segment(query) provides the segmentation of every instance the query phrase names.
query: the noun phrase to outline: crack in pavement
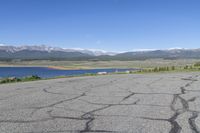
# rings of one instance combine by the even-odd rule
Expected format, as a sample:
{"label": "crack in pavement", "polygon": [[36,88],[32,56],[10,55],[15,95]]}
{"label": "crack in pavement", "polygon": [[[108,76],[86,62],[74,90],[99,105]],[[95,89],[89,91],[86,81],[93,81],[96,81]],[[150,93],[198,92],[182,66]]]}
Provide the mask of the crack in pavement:
{"label": "crack in pavement", "polygon": [[123,98],[121,102],[126,100],[132,96],[136,94],[133,92],[132,93]]}
{"label": "crack in pavement", "polygon": [[[90,119],[86,122],[85,127],[84,129],[80,131],[80,133],[85,132],[116,132],[114,131],[98,130],[92,130],[93,121],[95,120],[95,114],[94,114],[95,112],[103,110],[114,106],[127,105],[133,105],[138,104],[136,103],[140,100],[138,98],[138,100],[130,104],[121,104],[120,102],[115,104],[109,104],[99,103],[95,103],[84,100],[81,100],[89,104],[99,105],[103,105],[103,107],[95,109],[91,111],[87,112],[80,117]],[[131,96],[126,96],[125,99],[129,98]],[[124,99],[123,97],[122,101]]]}
{"label": "crack in pavement", "polygon": [[[192,114],[192,115],[188,120],[188,122],[192,131],[192,132],[196,133],[200,133],[200,131],[198,127],[195,122],[195,120],[198,116],[199,113],[196,111],[190,111]],[[187,79],[182,79],[185,80],[189,80],[192,81],[184,86],[187,87],[191,86],[192,83],[199,80],[195,79],[194,79],[191,77]],[[187,100],[187,105],[188,103],[189,102],[194,102],[195,101],[197,97],[193,97]],[[198,91],[199,93],[199,90],[189,90],[185,89],[185,91],[191,91],[195,92]],[[197,77],[198,77],[198,75],[194,76]],[[188,108],[187,112],[188,110],[189,112],[189,107]],[[185,101],[186,103],[186,100]]]}
{"label": "crack in pavement", "polygon": [[[178,123],[176,120],[180,114],[182,114],[186,112],[192,112],[192,116],[188,119],[188,122],[192,131],[195,133],[200,133],[200,131],[195,122],[195,120],[198,116],[198,112],[189,110],[189,106],[188,102],[194,102],[196,99],[196,97],[193,97],[188,100],[186,100],[179,95],[187,94],[186,93],[187,89],[184,88],[187,87],[188,87],[196,81],[199,81],[196,79],[194,79],[191,77],[187,78],[182,78],[182,80],[188,80],[192,82],[187,83],[184,87],[180,87],[181,93],[179,94],[173,94],[173,99],[170,106],[171,110],[175,113],[168,119],[163,119],[147,117],[138,117],[144,119],[153,120],[166,121],[170,122],[171,126],[172,126],[169,132],[170,133],[180,133],[182,129],[182,128]],[[176,104],[179,99],[183,108],[177,109],[176,108]],[[198,77],[197,75],[194,77]]]}
{"label": "crack in pavement", "polygon": [[[0,120],[0,123],[30,123],[39,122],[51,120],[58,118],[56,119],[71,119],[80,120],[84,120],[84,119],[73,117],[68,117],[52,116],[50,114],[50,118],[41,119],[37,120]],[[74,100],[79,98],[85,96],[85,93],[82,93],[81,95],[68,99],[62,100],[49,105],[44,106],[40,107],[32,107],[36,110],[32,112],[31,115],[32,115],[37,111],[44,108],[52,107],[54,106],[65,102]],[[47,113],[49,114],[48,110]]]}
{"label": "crack in pavement", "polygon": [[184,87],[180,87],[181,91],[181,94],[185,94],[186,93],[186,89]]}
{"label": "crack in pavement", "polygon": [[43,92],[51,94],[63,95],[63,93],[60,93],[52,92],[46,89],[50,89],[50,86],[49,88],[45,88],[44,87]]}
{"label": "crack in pavement", "polygon": [[87,95],[85,93],[84,94],[83,92],[81,95],[68,99],[62,100],[48,105],[40,107],[34,107],[38,109],[44,108],[51,107],[52,107],[65,102],[74,100]]}
{"label": "crack in pavement", "polygon": [[[175,133],[180,132],[182,128],[180,126],[176,121],[176,120],[180,114],[182,114],[189,111],[189,106],[188,102],[191,102],[195,100],[196,98],[189,99],[188,101],[181,97],[180,95],[186,94],[186,89],[184,87],[180,87],[181,91],[181,94],[174,94],[174,97],[172,101],[171,106],[170,106],[172,111],[174,111],[174,115],[168,120],[171,124],[172,126],[170,133]],[[194,82],[199,80],[194,79],[191,77],[187,78],[182,78],[182,80],[188,80],[192,82],[186,84],[185,87],[188,87]],[[193,119],[189,118],[189,121],[191,129],[197,129],[196,125]],[[182,107],[181,109],[176,109],[176,104],[178,99],[180,100]],[[199,116],[198,115],[196,116],[195,117],[195,118]],[[192,123],[191,121],[192,119]]]}
{"label": "crack in pavement", "polygon": [[35,109],[31,114],[31,116],[36,112],[39,110],[46,108],[54,107],[55,106],[61,104],[65,102],[72,101],[81,97],[86,96],[86,93],[85,92],[80,95],[69,99],[67,99],[61,100],[51,104],[43,106],[37,107],[29,107]]}
{"label": "crack in pavement", "polygon": [[[43,132],[44,131],[40,132],[22,132],[25,133],[62,133],[62,132],[66,133],[70,132],[71,133],[79,133],[82,131],[80,130],[55,130],[57,131],[49,130],[51,131],[47,131]],[[104,132],[107,133],[105,132],[110,133],[120,133],[122,132],[114,131],[100,130],[92,130],[88,132],[92,132],[96,133],[94,132],[99,133],[97,132],[102,133]]]}
{"label": "crack in pavement", "polygon": [[52,120],[52,118],[45,118],[45,119],[31,120],[0,120],[0,123],[29,123],[42,122]]}
{"label": "crack in pavement", "polygon": [[198,116],[198,112],[193,111],[192,114],[193,115],[189,118],[188,122],[192,131],[195,133],[200,133],[200,131],[198,127],[195,122],[195,120]]}
{"label": "crack in pavement", "polygon": [[[176,102],[179,98],[181,100],[180,96],[177,94],[175,94],[171,104],[170,107],[173,112],[174,112],[174,116],[173,114],[172,117],[167,120],[169,123],[170,121],[170,123],[172,127],[169,133],[180,133],[181,129],[182,129],[176,120],[177,118],[181,113],[181,111],[180,113],[178,108],[176,111],[175,106]],[[184,109],[187,105],[184,106],[183,104],[183,107]],[[183,103],[182,100],[181,103]],[[186,109],[182,110],[184,111]]]}
{"label": "crack in pavement", "polygon": [[98,111],[100,111],[108,108],[112,106],[113,105],[106,105],[106,106],[92,110],[92,111],[87,112],[81,116],[81,118],[88,119],[90,119],[86,122],[85,127],[84,129],[80,131],[80,133],[87,132],[96,132],[94,131],[99,132],[115,132],[113,131],[99,130],[92,130],[92,126],[93,122],[95,119],[94,113]]}
{"label": "crack in pavement", "polygon": [[100,103],[90,102],[86,100],[80,100],[83,101],[90,104],[99,105],[106,105],[117,106],[130,105],[135,105],[141,100],[139,99],[138,99],[132,103],[128,103],[126,104],[118,102],[120,103]]}

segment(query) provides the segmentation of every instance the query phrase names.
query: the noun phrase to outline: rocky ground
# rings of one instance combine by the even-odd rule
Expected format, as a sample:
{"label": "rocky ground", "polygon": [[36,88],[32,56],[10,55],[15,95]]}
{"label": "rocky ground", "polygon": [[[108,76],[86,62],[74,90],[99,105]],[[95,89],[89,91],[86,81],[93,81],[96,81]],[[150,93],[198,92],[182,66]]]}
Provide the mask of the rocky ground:
{"label": "rocky ground", "polygon": [[96,132],[143,133],[200,133],[200,119],[199,115],[200,111],[200,73],[196,73],[191,73],[152,74],[133,74],[117,75],[97,76],[62,79],[49,80],[8,84],[0,85],[0,133],[43,133]]}

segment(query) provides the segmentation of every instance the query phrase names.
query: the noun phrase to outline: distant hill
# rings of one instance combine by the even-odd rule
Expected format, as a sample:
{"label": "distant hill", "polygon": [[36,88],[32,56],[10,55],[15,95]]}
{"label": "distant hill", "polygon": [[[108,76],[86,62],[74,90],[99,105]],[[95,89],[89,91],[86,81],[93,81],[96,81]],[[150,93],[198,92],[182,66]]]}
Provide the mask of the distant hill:
{"label": "distant hill", "polygon": [[55,48],[43,46],[25,46],[21,47],[7,46],[0,46],[0,60],[11,60],[15,59],[26,60],[87,60],[93,57],[93,55],[77,51],[67,50],[66,50],[59,48]]}
{"label": "distant hill", "polygon": [[132,60],[136,59],[136,60],[153,59],[157,58],[170,59],[189,59],[193,58],[196,59],[200,59],[200,49],[172,49],[168,50],[161,50],[145,51],[131,52],[121,53],[116,55],[115,57],[116,59],[125,60]]}
{"label": "distant hill", "polygon": [[109,52],[98,50],[77,49],[66,49],[54,47],[50,47],[42,45],[40,46],[21,46],[17,47],[13,46],[0,46],[0,59],[1,61],[20,60],[95,60],[93,61],[100,60],[138,60],[153,59],[157,58],[170,59],[200,59],[200,49],[177,49],[161,50],[141,51],[129,52],[119,53]]}

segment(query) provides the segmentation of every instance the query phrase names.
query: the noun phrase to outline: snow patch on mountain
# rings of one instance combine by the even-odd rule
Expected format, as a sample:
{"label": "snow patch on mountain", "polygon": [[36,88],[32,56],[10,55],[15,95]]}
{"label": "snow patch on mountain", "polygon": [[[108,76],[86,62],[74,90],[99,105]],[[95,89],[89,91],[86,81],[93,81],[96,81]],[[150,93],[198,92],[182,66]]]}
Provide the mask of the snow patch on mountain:
{"label": "snow patch on mountain", "polygon": [[33,45],[29,46],[31,45],[14,46],[4,45],[0,45],[0,50],[7,51],[5,52],[10,52],[12,53],[25,50],[34,51],[43,51],[50,52],[54,51],[71,52],[78,52],[91,55],[95,56],[106,55],[114,55],[118,53],[114,52],[108,52],[103,50],[93,49],[89,49],[73,48],[66,48],[52,47],[44,45]]}

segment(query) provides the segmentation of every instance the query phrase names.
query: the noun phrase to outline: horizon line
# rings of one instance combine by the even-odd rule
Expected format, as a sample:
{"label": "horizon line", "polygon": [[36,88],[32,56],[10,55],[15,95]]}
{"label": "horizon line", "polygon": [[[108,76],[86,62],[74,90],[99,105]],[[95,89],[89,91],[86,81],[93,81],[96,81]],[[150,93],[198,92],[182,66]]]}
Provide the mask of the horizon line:
{"label": "horizon line", "polygon": [[69,48],[57,46],[44,44],[28,44],[14,45],[10,44],[0,43],[0,47],[6,46],[9,47],[9,46],[13,47],[17,47],[30,46],[28,47],[35,46],[42,46],[52,48],[57,48],[66,49],[67,51],[67,49],[71,50],[69,49],[74,50],[85,50],[94,51],[109,52],[117,53],[132,52],[142,52],[149,51],[164,50],[187,50],[200,49],[200,48],[186,48],[180,47],[164,48],[139,48],[130,50],[122,51],[111,51],[102,49],[94,48],[88,48],[72,47],[70,48],[69,46]]}

